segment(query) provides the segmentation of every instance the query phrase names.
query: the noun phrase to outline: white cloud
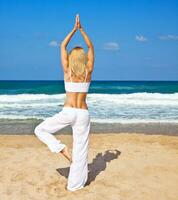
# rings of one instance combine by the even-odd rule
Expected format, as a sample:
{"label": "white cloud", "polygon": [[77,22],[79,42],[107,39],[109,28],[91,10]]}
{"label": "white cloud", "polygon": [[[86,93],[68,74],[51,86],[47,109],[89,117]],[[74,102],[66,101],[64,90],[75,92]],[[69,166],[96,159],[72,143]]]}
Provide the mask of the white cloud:
{"label": "white cloud", "polygon": [[178,35],[163,35],[158,37],[160,38],[158,39],[165,40],[178,40]]}
{"label": "white cloud", "polygon": [[57,47],[58,46],[58,42],[54,40],[53,40],[49,42],[49,46],[53,47]]}
{"label": "white cloud", "polygon": [[144,42],[148,41],[148,39],[142,35],[136,35],[135,39],[140,42]]}
{"label": "white cloud", "polygon": [[116,42],[108,42],[104,44],[104,49],[107,50],[116,50],[116,51],[120,49],[118,43]]}

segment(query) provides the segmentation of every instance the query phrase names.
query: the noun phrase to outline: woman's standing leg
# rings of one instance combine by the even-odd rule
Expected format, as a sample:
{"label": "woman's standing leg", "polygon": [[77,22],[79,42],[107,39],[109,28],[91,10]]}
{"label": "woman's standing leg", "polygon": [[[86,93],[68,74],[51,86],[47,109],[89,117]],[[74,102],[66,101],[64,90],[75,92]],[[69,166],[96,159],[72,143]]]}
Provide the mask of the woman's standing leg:
{"label": "woman's standing leg", "polygon": [[88,178],[88,148],[89,142],[90,122],[90,116],[88,110],[81,109],[77,109],[77,119],[73,125],[72,124],[73,134],[73,141],[72,160],[72,165],[71,163],[68,179],[67,189],[71,191],[74,191],[84,187],[85,184]]}

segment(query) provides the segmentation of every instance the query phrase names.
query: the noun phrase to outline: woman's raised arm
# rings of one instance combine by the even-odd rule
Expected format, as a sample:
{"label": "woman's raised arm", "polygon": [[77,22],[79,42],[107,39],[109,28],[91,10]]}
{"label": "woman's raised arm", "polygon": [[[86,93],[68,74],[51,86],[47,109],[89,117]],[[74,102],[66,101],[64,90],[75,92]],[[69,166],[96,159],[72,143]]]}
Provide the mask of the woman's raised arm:
{"label": "woman's raised arm", "polygon": [[87,54],[88,60],[87,65],[90,71],[94,70],[93,69],[94,63],[94,47],[91,41],[88,36],[84,30],[81,26],[79,16],[78,17],[78,21],[77,25],[85,41],[88,48],[88,50]]}
{"label": "woman's raised arm", "polygon": [[77,30],[78,29],[77,24],[78,18],[77,20],[78,16],[76,16],[76,20],[75,25],[71,32],[69,33],[61,43],[60,48],[61,46],[61,62],[64,70],[67,70],[68,64],[68,58],[67,58],[68,56],[66,48],[69,42],[74,34]]}
{"label": "woman's raised arm", "polygon": [[78,29],[74,28],[73,29],[66,37],[62,42],[60,48],[61,46],[61,61],[64,71],[66,71],[68,66],[68,54],[66,48],[71,38],[76,31]]}
{"label": "woman's raised arm", "polygon": [[72,30],[65,38],[61,43],[61,47],[62,47],[66,48],[69,42],[74,34],[77,30],[77,27],[74,27]]}
{"label": "woman's raised arm", "polygon": [[80,28],[80,31],[88,47],[88,51],[87,54],[88,60],[87,65],[90,71],[94,70],[93,69],[94,63],[94,48],[92,43],[85,31],[84,32],[83,28]]}

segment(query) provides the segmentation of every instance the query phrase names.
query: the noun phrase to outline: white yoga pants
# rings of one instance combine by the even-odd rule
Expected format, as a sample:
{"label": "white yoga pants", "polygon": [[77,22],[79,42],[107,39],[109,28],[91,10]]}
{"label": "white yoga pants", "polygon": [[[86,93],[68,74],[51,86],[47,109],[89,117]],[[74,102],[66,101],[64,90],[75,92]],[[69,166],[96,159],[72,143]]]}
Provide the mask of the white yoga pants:
{"label": "white yoga pants", "polygon": [[51,117],[47,118],[35,128],[34,133],[41,141],[47,145],[51,152],[59,153],[66,145],[60,142],[62,141],[56,139],[52,133],[54,133],[69,125],[71,125],[73,132],[73,140],[72,159],[72,163],[70,167],[67,185],[67,190],[74,191],[83,188],[88,178],[88,146],[89,142],[90,122],[90,115],[88,110],[84,109],[69,107],[63,107],[63,109],[58,113]]}

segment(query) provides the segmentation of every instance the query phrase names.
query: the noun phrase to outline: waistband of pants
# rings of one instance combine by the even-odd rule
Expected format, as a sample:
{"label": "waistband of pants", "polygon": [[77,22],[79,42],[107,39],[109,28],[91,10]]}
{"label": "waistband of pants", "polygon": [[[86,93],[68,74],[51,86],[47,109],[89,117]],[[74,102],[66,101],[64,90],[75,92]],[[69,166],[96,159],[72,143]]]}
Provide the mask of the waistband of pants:
{"label": "waistband of pants", "polygon": [[81,112],[85,112],[89,113],[88,109],[86,109],[78,108],[74,107],[65,106],[61,109],[66,110],[73,110]]}

